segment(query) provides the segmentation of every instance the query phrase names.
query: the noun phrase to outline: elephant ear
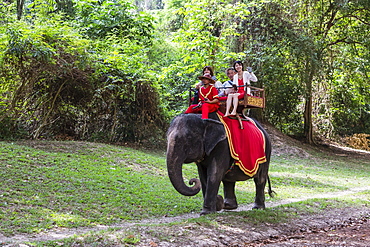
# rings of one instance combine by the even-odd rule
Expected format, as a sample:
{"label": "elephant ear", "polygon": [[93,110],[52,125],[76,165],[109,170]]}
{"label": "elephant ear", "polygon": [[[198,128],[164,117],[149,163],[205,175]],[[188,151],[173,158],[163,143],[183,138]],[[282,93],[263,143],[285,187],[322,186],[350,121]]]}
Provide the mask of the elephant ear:
{"label": "elephant ear", "polygon": [[222,123],[218,123],[212,122],[211,121],[206,123],[206,125],[204,135],[204,144],[205,152],[207,156],[209,155],[218,143],[226,139],[226,133],[224,127]]}

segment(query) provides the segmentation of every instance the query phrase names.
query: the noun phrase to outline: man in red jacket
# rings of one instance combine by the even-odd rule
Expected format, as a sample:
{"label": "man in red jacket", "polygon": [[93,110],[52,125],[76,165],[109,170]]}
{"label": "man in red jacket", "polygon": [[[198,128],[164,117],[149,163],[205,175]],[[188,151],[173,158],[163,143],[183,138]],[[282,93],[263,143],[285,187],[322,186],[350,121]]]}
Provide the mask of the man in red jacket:
{"label": "man in red jacket", "polygon": [[202,81],[203,85],[200,89],[199,92],[199,98],[200,102],[198,104],[190,105],[188,109],[185,112],[185,114],[190,113],[202,113],[202,119],[208,119],[208,113],[217,111],[219,107],[218,92],[218,91],[212,84],[216,83],[215,82],[210,74],[205,74],[202,76],[197,77]]}

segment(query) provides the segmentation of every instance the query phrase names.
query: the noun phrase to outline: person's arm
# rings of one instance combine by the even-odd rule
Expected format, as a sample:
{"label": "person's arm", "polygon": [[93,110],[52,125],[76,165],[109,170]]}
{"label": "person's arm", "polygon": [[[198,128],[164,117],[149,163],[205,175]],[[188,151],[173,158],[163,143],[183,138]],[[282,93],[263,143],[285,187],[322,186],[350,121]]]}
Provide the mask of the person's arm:
{"label": "person's arm", "polygon": [[219,90],[220,89],[224,86],[223,85],[220,81],[216,81],[214,85],[216,88],[217,89]]}
{"label": "person's arm", "polygon": [[245,73],[247,77],[248,75],[248,81],[251,80],[249,81],[257,82],[258,80],[256,76],[253,72],[254,71],[249,72],[244,72],[243,77]]}
{"label": "person's arm", "polygon": [[207,103],[211,104],[215,104],[219,102],[219,99],[217,98],[212,99],[214,100],[210,100],[206,98],[205,101]]}
{"label": "person's arm", "polygon": [[198,90],[199,90],[202,85],[202,82],[201,81],[196,84],[195,85],[195,89]]}
{"label": "person's arm", "polygon": [[238,85],[238,74],[236,73],[233,78],[233,83],[234,85]]}
{"label": "person's arm", "polygon": [[223,85],[220,81],[216,81],[214,85],[216,88],[218,92],[219,97],[220,96],[223,96],[224,94],[225,88],[224,90]]}

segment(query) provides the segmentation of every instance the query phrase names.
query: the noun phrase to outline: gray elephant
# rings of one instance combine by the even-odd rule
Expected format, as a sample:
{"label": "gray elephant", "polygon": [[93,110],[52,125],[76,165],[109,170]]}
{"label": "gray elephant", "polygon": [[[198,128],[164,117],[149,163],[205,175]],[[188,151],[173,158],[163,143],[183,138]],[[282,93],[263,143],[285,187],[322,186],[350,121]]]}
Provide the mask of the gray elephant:
{"label": "gray elephant", "polygon": [[[201,215],[212,213],[224,209],[236,209],[238,206],[235,194],[235,181],[243,181],[252,178],[248,176],[237,166],[230,169],[234,161],[231,156],[228,142],[225,130],[223,124],[219,121],[216,114],[210,114],[210,119],[202,120],[199,114],[181,114],[173,119],[167,133],[167,169],[170,180],[176,190],[183,195],[188,196],[192,196],[197,194],[202,189],[203,196],[204,200]],[[254,209],[265,209],[265,194],[264,192],[267,180],[269,182],[268,193],[272,196],[272,192],[268,175],[269,164],[271,153],[271,142],[269,136],[256,120],[257,126],[262,132],[265,137],[266,146],[265,151],[267,161],[259,166],[257,173],[253,176],[256,190]],[[190,187],[185,184],[182,172],[182,167],[184,163],[193,163],[194,161],[197,165],[200,180],[194,178],[189,181]],[[224,199],[217,194],[222,180],[224,187]]]}

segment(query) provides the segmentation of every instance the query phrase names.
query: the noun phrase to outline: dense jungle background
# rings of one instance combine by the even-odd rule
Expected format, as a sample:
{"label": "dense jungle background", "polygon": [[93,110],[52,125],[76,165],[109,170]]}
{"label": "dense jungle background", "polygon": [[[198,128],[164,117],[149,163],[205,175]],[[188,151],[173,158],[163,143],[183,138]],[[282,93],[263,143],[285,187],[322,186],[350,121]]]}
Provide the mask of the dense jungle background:
{"label": "dense jungle background", "polygon": [[252,112],[253,116],[276,127],[286,134],[312,143],[328,140],[346,139],[353,147],[369,150],[370,124],[370,36],[370,2],[366,0],[258,0],[254,1],[216,0],[4,0],[0,5],[0,139],[65,139],[116,142],[133,142],[149,146],[161,146],[165,140],[165,131],[172,117],[184,111],[188,103],[189,89],[196,83],[203,66],[208,65],[214,67],[218,80],[226,81],[225,70],[238,60],[253,68],[259,80],[254,86],[266,88],[267,109]]}

